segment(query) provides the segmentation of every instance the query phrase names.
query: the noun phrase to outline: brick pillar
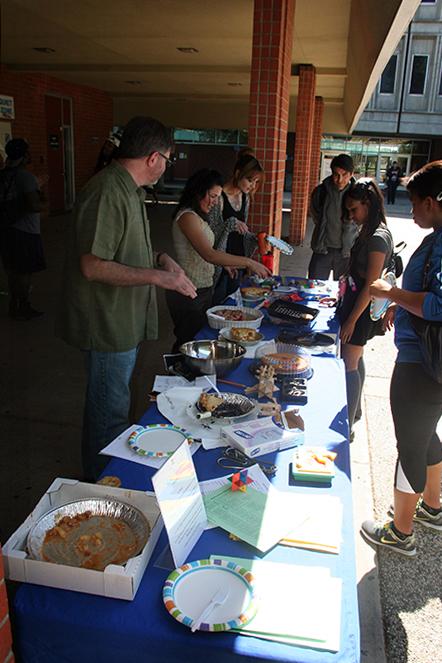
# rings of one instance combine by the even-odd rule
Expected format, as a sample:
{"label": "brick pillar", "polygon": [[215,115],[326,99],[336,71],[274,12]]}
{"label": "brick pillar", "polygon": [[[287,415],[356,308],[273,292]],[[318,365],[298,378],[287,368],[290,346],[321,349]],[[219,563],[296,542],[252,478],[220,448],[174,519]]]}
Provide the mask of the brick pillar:
{"label": "brick pillar", "polygon": [[11,647],[12,647],[12,638],[8,610],[8,603],[4,578],[4,573],[1,548],[0,546],[0,663],[14,663],[14,658]]}
{"label": "brick pillar", "polygon": [[310,170],[309,185],[309,194],[311,194],[312,190],[316,187],[319,182],[320,176],[320,164],[322,131],[323,121],[324,103],[322,97],[316,96],[315,99],[315,103],[313,129]]}
{"label": "brick pillar", "polygon": [[296,116],[294,163],[292,186],[292,209],[290,223],[290,242],[298,245],[302,243],[305,235],[309,198],[310,169],[313,129],[315,93],[316,74],[313,65],[299,65],[299,81]]}
{"label": "brick pillar", "polygon": [[[288,122],[295,0],[255,0],[254,7],[253,39],[249,109],[249,141],[264,169],[266,178],[262,190],[257,193],[251,209],[250,224],[254,231],[262,231],[280,237],[281,232],[283,196]],[[275,271],[277,274],[279,261],[279,252],[275,254]]]}

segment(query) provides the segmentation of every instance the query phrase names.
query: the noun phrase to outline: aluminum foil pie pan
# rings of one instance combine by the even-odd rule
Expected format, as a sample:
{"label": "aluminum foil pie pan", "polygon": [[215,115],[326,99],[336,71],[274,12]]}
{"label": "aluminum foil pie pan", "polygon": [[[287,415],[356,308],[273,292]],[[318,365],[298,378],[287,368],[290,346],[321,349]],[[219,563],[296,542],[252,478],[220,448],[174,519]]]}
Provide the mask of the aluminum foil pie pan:
{"label": "aluminum foil pie pan", "polygon": [[222,425],[227,425],[230,421],[233,422],[239,421],[256,413],[258,408],[256,402],[242,394],[227,392],[223,392],[220,394],[223,399],[223,403],[218,408],[211,412],[202,410],[199,406],[199,402],[189,405],[188,409],[188,413],[191,418],[205,423],[218,423]]}
{"label": "aluminum foil pie pan", "polygon": [[102,570],[109,564],[123,564],[140,553],[148,541],[151,529],[147,519],[140,510],[129,504],[108,498],[86,498],[57,507],[42,516],[29,532],[27,540],[27,551],[33,559],[82,568]]}

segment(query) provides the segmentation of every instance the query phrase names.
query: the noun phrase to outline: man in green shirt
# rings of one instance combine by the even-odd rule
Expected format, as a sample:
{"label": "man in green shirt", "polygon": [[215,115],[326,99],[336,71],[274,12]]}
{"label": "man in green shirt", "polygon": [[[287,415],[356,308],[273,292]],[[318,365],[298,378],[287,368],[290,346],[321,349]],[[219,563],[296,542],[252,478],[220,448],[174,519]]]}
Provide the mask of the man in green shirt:
{"label": "man in green shirt", "polygon": [[96,480],[107,462],[98,452],[127,427],[130,402],[129,384],[135,363],[138,344],[144,340],[157,338],[157,310],[155,286],[176,291],[193,299],[196,295],[196,289],[179,265],[165,253],[154,254],[151,247],[149,223],[146,212],[144,186],[156,183],[163,173],[169,160],[172,143],[170,131],[153,118],[135,117],[127,124],[120,143],[119,158],[91,179],[78,197],[69,228],[61,301],[57,323],[57,334],[67,342],[85,353],[88,378],[83,425],[82,451],[85,479]]}

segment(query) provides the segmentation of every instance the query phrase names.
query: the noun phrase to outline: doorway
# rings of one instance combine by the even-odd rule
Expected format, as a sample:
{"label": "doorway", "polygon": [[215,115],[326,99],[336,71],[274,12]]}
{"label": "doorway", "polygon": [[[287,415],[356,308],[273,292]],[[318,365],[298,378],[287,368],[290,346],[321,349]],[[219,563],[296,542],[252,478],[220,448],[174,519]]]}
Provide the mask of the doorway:
{"label": "doorway", "polygon": [[54,214],[66,211],[72,208],[75,196],[74,181],[72,102],[69,97],[46,95],[45,100],[48,176],[48,189],[50,213]]}

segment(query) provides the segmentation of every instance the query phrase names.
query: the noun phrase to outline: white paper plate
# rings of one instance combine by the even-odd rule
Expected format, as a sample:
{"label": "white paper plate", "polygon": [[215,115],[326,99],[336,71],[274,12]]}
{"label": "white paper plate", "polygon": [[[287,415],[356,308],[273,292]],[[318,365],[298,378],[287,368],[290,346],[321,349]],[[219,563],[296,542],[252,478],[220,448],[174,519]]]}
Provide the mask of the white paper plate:
{"label": "white paper plate", "polygon": [[189,437],[187,433],[184,429],[168,424],[152,424],[133,432],[128,439],[128,443],[131,449],[139,455],[156,458],[162,458],[167,457],[173,454],[183,441]]}
{"label": "white paper plate", "polygon": [[[250,340],[246,341],[242,340],[238,340],[232,337],[232,328],[227,328],[227,327],[220,330],[219,334],[225,339],[234,342],[238,343],[246,347],[250,347],[255,345],[264,339],[264,335],[257,331],[258,337],[256,340]],[[255,329],[251,331],[256,331]]]}
{"label": "white paper plate", "polygon": [[[370,316],[373,321],[379,320],[386,311],[391,301],[387,298],[373,298],[370,304]],[[394,287],[396,283],[396,278],[394,274],[390,272],[388,272],[381,278]]]}
{"label": "white paper plate", "polygon": [[281,285],[279,286],[273,290],[273,294],[277,294],[280,293],[284,294],[288,294],[292,293],[296,291],[296,287],[294,286],[283,286]]}
{"label": "white paper plate", "polygon": [[217,559],[212,562],[208,560],[200,560],[188,563],[174,570],[168,577],[163,589],[163,601],[168,612],[177,620],[190,628],[220,587],[229,586],[229,594],[223,605],[215,606],[209,617],[209,621],[200,624],[199,630],[210,632],[219,632],[241,627],[248,623],[256,613],[257,607],[254,584],[254,578],[251,572],[231,562]]}
{"label": "white paper plate", "polygon": [[272,236],[266,235],[266,239],[273,247],[277,249],[281,252],[287,255],[292,255],[294,251],[294,247],[279,238]]}

